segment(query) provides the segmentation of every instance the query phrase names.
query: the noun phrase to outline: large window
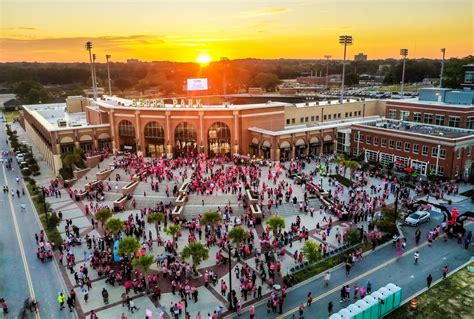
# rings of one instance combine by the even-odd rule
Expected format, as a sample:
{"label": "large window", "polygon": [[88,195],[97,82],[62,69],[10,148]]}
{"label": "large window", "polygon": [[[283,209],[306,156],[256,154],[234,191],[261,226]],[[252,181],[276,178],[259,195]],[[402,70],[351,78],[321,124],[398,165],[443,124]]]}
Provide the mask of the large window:
{"label": "large window", "polygon": [[433,114],[429,113],[425,113],[424,116],[424,123],[428,124],[432,124],[433,120]]}
{"label": "large window", "polygon": [[460,125],[460,117],[456,116],[449,116],[449,120],[448,125],[450,127],[459,127]]}
{"label": "large window", "polygon": [[[446,149],[440,149],[440,151],[439,158],[444,159],[446,158]],[[433,147],[432,150],[432,157],[436,157],[435,158],[438,156],[438,147]]]}
{"label": "large window", "polygon": [[146,124],[144,128],[144,135],[145,139],[147,156],[153,157],[157,157],[162,156],[165,152],[165,136],[163,127],[159,124],[154,121]]}
{"label": "large window", "polygon": [[135,129],[133,125],[130,121],[126,120],[122,120],[119,124],[119,136],[124,137],[135,137]]}
{"label": "large window", "polygon": [[445,116],[443,115],[438,115],[437,113],[435,120],[435,124],[440,126],[444,126]]}
{"label": "large window", "polygon": [[397,150],[401,150],[402,146],[402,142],[401,141],[397,141],[396,144],[396,148]]}
{"label": "large window", "polygon": [[428,154],[428,146],[424,145],[422,147],[422,154],[423,156],[427,156]]}
{"label": "large window", "polygon": [[410,112],[408,111],[401,111],[400,114],[400,119],[404,121],[408,121],[409,120]]}
{"label": "large window", "polygon": [[404,151],[406,152],[410,152],[410,143],[406,142],[404,144]]}
{"label": "large window", "polygon": [[413,144],[413,153],[418,154],[419,150],[419,145],[417,144]]}
{"label": "large window", "polygon": [[421,113],[417,112],[414,112],[413,115],[413,121],[416,122],[421,122],[421,117],[422,119]]}
{"label": "large window", "polygon": [[397,119],[397,110],[393,109],[389,109],[388,116],[389,119]]}
{"label": "large window", "polygon": [[190,123],[184,122],[178,125],[175,129],[175,146],[177,151],[180,152],[195,151],[197,148],[197,134],[195,129]]}
{"label": "large window", "polygon": [[220,122],[216,122],[209,128],[208,133],[208,142],[209,152],[211,155],[220,154],[226,154],[231,152],[231,135],[229,127],[224,123]]}
{"label": "large window", "polygon": [[393,148],[392,149],[394,148],[395,142],[394,140],[389,140],[389,148]]}
{"label": "large window", "polygon": [[465,71],[464,82],[465,83],[474,83],[474,71]]}
{"label": "large window", "polygon": [[467,116],[466,128],[469,129],[474,129],[474,116],[469,116],[468,118]]}

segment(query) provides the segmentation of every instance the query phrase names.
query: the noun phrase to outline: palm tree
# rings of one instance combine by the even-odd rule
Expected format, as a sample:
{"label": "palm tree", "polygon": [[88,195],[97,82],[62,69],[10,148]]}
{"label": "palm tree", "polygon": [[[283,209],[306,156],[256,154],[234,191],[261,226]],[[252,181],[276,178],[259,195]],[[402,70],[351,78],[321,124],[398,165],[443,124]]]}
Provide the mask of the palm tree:
{"label": "palm tree", "polygon": [[276,237],[279,232],[280,231],[285,228],[285,221],[282,217],[274,215],[267,220],[267,225],[272,229],[274,237]]}
{"label": "palm tree", "polygon": [[[351,176],[355,175],[354,174],[354,170],[358,168],[360,165],[358,161],[352,160],[346,160],[344,165],[345,169],[348,168],[351,170]],[[346,173],[346,171],[344,171],[344,176]]]}
{"label": "palm tree", "polygon": [[[230,240],[234,243],[236,248],[236,252],[239,252],[238,248],[240,244],[244,242],[249,238],[249,234],[242,227],[238,226],[236,226],[229,231],[228,236]],[[240,255],[241,254],[237,255],[240,256]]]}
{"label": "palm tree", "polygon": [[322,255],[320,250],[319,248],[319,244],[312,240],[307,240],[301,249],[306,259],[311,263],[313,263],[321,259]]}
{"label": "palm tree", "polygon": [[181,254],[182,259],[186,259],[190,257],[192,258],[193,270],[194,274],[198,275],[197,268],[199,265],[203,260],[207,260],[209,257],[209,253],[208,249],[205,248],[201,242],[193,242],[185,246]]}
{"label": "palm tree", "polygon": [[155,229],[157,234],[159,234],[159,230],[161,222],[162,222],[165,220],[165,216],[163,212],[154,212],[150,214],[149,214],[147,218],[147,222],[151,224],[155,224]]}
{"label": "palm tree", "polygon": [[119,232],[124,230],[124,222],[121,220],[117,218],[112,218],[107,220],[106,226],[105,228],[111,232],[113,236],[114,239],[117,239],[118,235]]}
{"label": "palm tree", "polygon": [[173,243],[175,244],[177,239],[178,239],[178,235],[180,230],[180,225],[178,224],[171,224],[165,229],[165,233],[171,236],[172,236]]}
{"label": "palm tree", "polygon": [[151,267],[155,261],[155,259],[153,255],[149,254],[145,254],[133,259],[132,261],[132,265],[140,269],[144,274],[145,275],[146,287],[149,288],[149,284],[148,282],[147,275]]}
{"label": "palm tree", "polygon": [[72,152],[66,153],[61,156],[62,163],[64,167],[71,168],[73,164],[80,165],[82,164],[82,151],[79,149],[74,149],[74,151]]}
{"label": "palm tree", "polygon": [[103,228],[105,222],[110,218],[111,218],[113,214],[111,210],[107,208],[105,208],[96,212],[95,217],[97,220],[101,222]]}
{"label": "palm tree", "polygon": [[201,223],[205,225],[210,225],[212,232],[214,232],[215,228],[222,220],[222,218],[219,212],[209,212],[205,213],[201,220]]}
{"label": "palm tree", "polygon": [[121,256],[127,256],[128,260],[130,260],[133,255],[138,252],[140,248],[140,244],[134,237],[128,236],[127,236],[120,241],[118,253]]}

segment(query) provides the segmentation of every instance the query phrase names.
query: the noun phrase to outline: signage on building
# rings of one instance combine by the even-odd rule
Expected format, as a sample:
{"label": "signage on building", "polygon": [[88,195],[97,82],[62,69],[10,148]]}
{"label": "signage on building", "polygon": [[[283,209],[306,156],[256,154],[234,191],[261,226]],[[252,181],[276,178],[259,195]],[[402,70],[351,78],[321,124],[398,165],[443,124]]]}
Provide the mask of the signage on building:
{"label": "signage on building", "polygon": [[192,91],[207,90],[208,88],[208,82],[207,78],[197,78],[193,79],[187,79],[187,91]]}

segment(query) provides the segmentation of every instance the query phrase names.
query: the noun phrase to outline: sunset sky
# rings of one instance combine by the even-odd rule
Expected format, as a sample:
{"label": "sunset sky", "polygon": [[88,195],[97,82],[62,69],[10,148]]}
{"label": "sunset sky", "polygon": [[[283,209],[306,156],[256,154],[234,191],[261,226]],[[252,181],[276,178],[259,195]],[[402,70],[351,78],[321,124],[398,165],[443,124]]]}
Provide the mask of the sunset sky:
{"label": "sunset sky", "polygon": [[257,58],[305,58],[318,59],[327,53],[338,59],[342,58],[342,49],[338,42],[338,35],[348,34],[354,37],[354,45],[348,50],[348,55],[352,60],[354,54],[364,52],[370,59],[391,57],[398,58],[399,48],[409,48],[409,58],[440,57],[440,48],[446,47],[447,57],[462,57],[473,53],[474,31],[474,9],[472,0],[289,0],[285,1],[239,0],[79,0],[0,0],[1,19],[0,61],[88,62],[88,55],[84,48],[85,41],[92,41],[99,61],[105,60],[105,54],[111,54],[114,61],[124,61],[130,57],[150,62],[154,60],[195,61],[198,55],[208,53],[214,60],[224,56],[231,59],[252,57]]}

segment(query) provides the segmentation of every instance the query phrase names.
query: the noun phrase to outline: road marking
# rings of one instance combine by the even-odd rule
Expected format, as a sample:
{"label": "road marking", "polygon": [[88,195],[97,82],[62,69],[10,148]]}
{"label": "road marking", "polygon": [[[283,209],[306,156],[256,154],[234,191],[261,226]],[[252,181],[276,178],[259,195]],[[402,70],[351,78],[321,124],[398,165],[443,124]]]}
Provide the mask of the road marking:
{"label": "road marking", "polygon": [[[312,302],[314,302],[324,298],[327,296],[332,294],[337,291],[341,290],[342,287],[357,281],[383,268],[392,263],[396,262],[400,258],[395,257],[364,273],[359,275],[340,285],[312,299]],[[275,318],[282,319],[299,310],[299,306],[297,306],[292,309]],[[402,255],[406,255],[419,249],[429,244],[426,242],[409,250]]]}
{"label": "road marking", "polygon": [[[14,225],[15,230],[19,246],[23,264],[25,272],[30,293],[31,299],[37,300],[36,298],[32,282],[31,276],[27,262],[26,257],[25,251],[23,245],[21,233],[20,233],[18,224],[15,213],[13,207],[12,197],[7,195],[10,205],[10,210],[12,214]],[[8,185],[8,181],[6,175],[5,167],[3,167],[3,171],[4,175],[5,185]],[[39,312],[35,312],[35,318],[39,319],[40,317]]]}

